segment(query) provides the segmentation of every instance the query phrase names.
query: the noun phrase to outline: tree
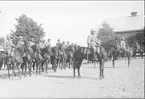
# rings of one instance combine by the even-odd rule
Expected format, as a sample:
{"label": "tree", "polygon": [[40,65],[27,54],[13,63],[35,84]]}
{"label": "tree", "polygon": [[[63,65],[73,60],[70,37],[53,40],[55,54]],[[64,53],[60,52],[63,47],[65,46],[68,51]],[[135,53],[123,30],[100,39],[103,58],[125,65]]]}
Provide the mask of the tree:
{"label": "tree", "polygon": [[45,33],[42,27],[42,24],[40,24],[40,25],[31,18],[26,16],[27,15],[22,14],[24,15],[19,16],[19,18],[16,18],[17,24],[16,26],[15,24],[16,31],[11,30],[11,35],[13,39],[13,40],[16,44],[18,40],[18,38],[16,37],[21,36],[25,38],[25,40],[29,41],[33,41],[31,40],[34,39],[34,42],[38,41],[44,37]]}
{"label": "tree", "polygon": [[102,24],[102,26],[99,30],[98,33],[98,37],[101,41],[102,45],[108,53],[110,49],[112,47],[117,48],[117,45],[120,41],[119,37],[116,36],[113,31],[113,27],[112,29],[108,23],[104,21]]}
{"label": "tree", "polygon": [[113,27],[112,29],[108,23],[104,21],[102,24],[102,27],[99,29],[98,34],[98,38],[100,38],[101,42],[106,42],[114,38]]}

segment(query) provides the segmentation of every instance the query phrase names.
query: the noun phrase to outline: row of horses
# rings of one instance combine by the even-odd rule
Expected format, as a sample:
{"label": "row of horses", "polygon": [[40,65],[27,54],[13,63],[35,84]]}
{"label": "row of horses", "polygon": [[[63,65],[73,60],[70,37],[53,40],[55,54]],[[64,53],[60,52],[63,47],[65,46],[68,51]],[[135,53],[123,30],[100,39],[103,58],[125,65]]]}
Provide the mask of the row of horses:
{"label": "row of horses", "polygon": [[[0,52],[0,70],[3,64],[6,68],[7,66],[8,73],[8,77],[10,77],[10,70],[14,71],[13,72],[12,75],[13,73],[12,77],[16,76],[15,70],[18,70],[18,72],[21,78],[21,75],[25,75],[26,77],[27,68],[30,76],[32,75],[32,72],[35,72],[37,76],[39,73],[39,75],[43,72],[45,72],[47,75],[48,69],[48,65],[51,64],[53,70],[55,73],[58,67],[62,69],[62,68],[66,69],[67,67],[69,68],[73,68],[74,78],[75,76],[75,71],[77,68],[78,72],[78,76],[80,76],[80,69],[83,59],[86,59],[94,62],[95,63],[94,57],[93,56],[94,52],[92,48],[83,47],[77,46],[73,46],[71,45],[64,49],[65,48],[60,48],[56,46],[52,47],[46,46],[48,47],[42,48],[41,48],[36,44],[32,46],[28,46],[27,44],[22,45],[22,46],[15,48],[13,56],[9,56],[7,52],[3,51]],[[100,53],[96,53],[99,64],[100,70],[100,78],[104,78],[104,72],[103,74],[104,68],[104,64],[107,58],[108,59],[110,56],[112,59],[113,67],[115,67],[114,61],[115,61],[120,54],[121,54],[119,50],[110,50],[108,54],[102,46],[100,46]],[[126,51],[124,51],[125,57],[127,57],[128,61],[128,66],[130,63],[130,53]]]}

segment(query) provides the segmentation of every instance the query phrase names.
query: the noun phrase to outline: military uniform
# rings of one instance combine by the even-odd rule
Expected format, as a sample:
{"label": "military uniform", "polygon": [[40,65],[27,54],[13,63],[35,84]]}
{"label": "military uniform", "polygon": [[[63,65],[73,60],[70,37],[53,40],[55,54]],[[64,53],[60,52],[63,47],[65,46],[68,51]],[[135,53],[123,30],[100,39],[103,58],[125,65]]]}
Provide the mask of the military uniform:
{"label": "military uniform", "polygon": [[51,47],[51,43],[50,42],[46,42],[45,46],[47,46]]}
{"label": "military uniform", "polygon": [[95,47],[100,43],[99,41],[95,35],[90,34],[87,39],[87,41],[88,47],[92,47],[94,50],[95,53],[97,51],[99,54],[99,47]]}
{"label": "military uniform", "polygon": [[15,45],[13,44],[12,39],[6,40],[6,41],[5,45],[6,43],[5,48],[6,53],[7,52],[9,56],[13,56],[14,54],[14,49]]}
{"label": "military uniform", "polygon": [[121,49],[125,50],[126,48],[126,44],[124,40],[122,40],[121,43]]}

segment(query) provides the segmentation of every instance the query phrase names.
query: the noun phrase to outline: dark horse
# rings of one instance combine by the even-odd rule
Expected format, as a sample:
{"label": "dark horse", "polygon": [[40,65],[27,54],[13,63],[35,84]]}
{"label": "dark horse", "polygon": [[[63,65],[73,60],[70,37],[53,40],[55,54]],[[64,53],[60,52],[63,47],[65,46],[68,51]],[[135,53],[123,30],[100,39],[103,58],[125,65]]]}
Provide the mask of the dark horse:
{"label": "dark horse", "polygon": [[5,52],[4,51],[0,51],[0,69],[1,71],[2,66],[4,63],[4,56]]}
{"label": "dark horse", "polygon": [[[88,48],[86,47],[78,47],[75,51],[73,57],[74,66],[73,67],[73,74],[75,78],[75,69],[79,70],[78,71],[78,76],[81,77],[80,73],[80,69],[82,62],[85,57],[85,56],[87,53]],[[100,75],[99,73],[100,79],[104,78],[104,65],[106,56],[106,52],[104,48],[101,46],[99,46],[100,50],[100,53],[96,53],[97,55],[97,57],[99,62],[100,68],[99,66],[100,70],[99,68],[100,71]]]}
{"label": "dark horse", "polygon": [[50,59],[52,66],[53,71],[54,70],[55,73],[57,68],[58,64],[57,66],[58,56],[58,49],[55,45],[54,47],[51,47],[51,51],[52,53]]}
{"label": "dark horse", "polygon": [[125,58],[125,62],[127,57],[128,63],[128,68],[130,66],[131,54],[128,47],[126,45],[127,50],[124,50],[119,47],[111,47],[111,48],[108,55],[109,56],[112,58],[112,64],[114,69],[115,67],[115,60],[116,60],[121,57],[124,57]]}
{"label": "dark horse", "polygon": [[29,70],[29,76],[31,76],[31,69],[32,65],[33,53],[33,49],[27,44],[24,45],[24,50],[25,52],[23,56],[23,62],[21,66],[22,72],[23,75],[23,71],[25,67],[25,73],[24,73],[26,77],[27,66]]}
{"label": "dark horse", "polygon": [[42,55],[41,54],[40,45],[39,47],[38,41],[36,44],[32,46],[33,52],[33,70],[35,70],[35,69],[34,69],[36,65],[36,74],[37,76],[39,70],[39,76],[42,69],[42,66],[41,66],[43,59]]}
{"label": "dark horse", "polygon": [[48,64],[50,63],[51,54],[51,50],[50,46],[46,46],[46,47],[41,49],[41,55],[43,59],[42,62],[41,67],[42,65],[42,69],[44,72],[44,68],[43,66],[45,63],[46,67],[45,65],[46,69],[45,68],[46,72],[47,75]]}

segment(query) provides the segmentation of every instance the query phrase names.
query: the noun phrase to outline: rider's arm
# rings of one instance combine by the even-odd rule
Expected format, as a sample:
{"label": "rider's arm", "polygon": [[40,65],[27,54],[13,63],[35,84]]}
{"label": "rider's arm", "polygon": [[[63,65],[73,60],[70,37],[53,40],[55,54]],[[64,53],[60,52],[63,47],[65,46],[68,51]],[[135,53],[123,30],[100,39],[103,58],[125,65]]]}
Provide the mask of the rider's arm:
{"label": "rider's arm", "polygon": [[90,34],[87,39],[87,42],[88,46],[89,46],[91,42],[91,39]]}

